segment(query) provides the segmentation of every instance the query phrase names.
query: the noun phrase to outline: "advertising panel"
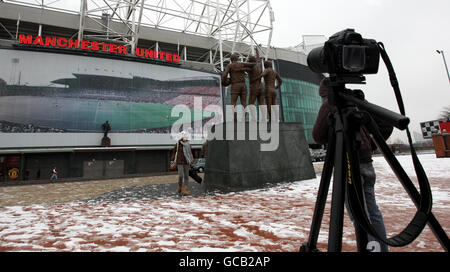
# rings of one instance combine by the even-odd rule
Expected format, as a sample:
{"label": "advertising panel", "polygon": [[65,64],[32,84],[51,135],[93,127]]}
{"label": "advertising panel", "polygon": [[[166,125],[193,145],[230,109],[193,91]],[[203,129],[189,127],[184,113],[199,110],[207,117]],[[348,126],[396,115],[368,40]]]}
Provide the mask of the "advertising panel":
{"label": "advertising panel", "polygon": [[221,105],[221,94],[220,77],[216,74],[197,71],[171,66],[70,54],[8,49],[0,49],[0,122],[0,132],[11,133],[43,133],[47,132],[60,133],[79,133],[102,132],[102,124],[108,120],[111,125],[111,133],[170,133],[170,128],[180,117],[171,115],[172,109],[177,105],[185,105],[190,109],[192,128],[195,122],[205,123],[215,115],[204,110],[209,105]]}

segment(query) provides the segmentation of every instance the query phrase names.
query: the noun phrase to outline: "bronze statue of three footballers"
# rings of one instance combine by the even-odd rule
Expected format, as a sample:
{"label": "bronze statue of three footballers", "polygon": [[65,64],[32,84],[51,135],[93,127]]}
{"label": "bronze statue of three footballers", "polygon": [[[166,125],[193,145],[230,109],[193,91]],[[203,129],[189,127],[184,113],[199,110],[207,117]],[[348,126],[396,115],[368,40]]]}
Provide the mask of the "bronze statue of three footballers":
{"label": "bronze statue of three footballers", "polygon": [[[255,105],[256,100],[260,107],[262,115],[261,121],[266,121],[265,118],[266,114],[264,104],[266,104],[268,111],[268,117],[270,122],[272,119],[272,105],[276,105],[277,89],[281,88],[282,80],[278,73],[272,69],[272,63],[269,61],[265,61],[264,64],[265,69],[262,73],[262,68],[261,61],[258,50],[256,50],[256,56],[251,56],[248,58],[248,62],[238,62],[238,55],[234,53],[231,57],[231,63],[227,65],[226,69],[222,76],[222,85],[227,86],[231,84],[231,101],[235,122],[237,119],[236,106],[238,97],[243,107],[246,108],[247,94],[247,88],[245,82],[246,72],[248,73],[250,90],[249,105]],[[250,113],[252,119],[256,120],[255,107],[250,107]],[[274,120],[279,121],[279,115],[278,110],[274,106]],[[261,81],[261,78],[264,78],[264,87]],[[245,110],[243,116],[245,121]]]}

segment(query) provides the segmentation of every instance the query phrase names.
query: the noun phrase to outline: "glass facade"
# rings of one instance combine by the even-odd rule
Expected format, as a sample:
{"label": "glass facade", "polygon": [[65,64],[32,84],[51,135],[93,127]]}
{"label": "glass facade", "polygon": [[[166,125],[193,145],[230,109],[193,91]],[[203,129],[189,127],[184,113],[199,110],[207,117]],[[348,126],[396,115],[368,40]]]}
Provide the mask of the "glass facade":
{"label": "glass facade", "polygon": [[314,143],[312,136],[312,130],[320,107],[322,103],[321,97],[319,96],[318,91],[319,86],[316,84],[288,78],[283,78],[283,83],[281,87],[282,105],[282,112],[285,122],[302,122],[304,127],[306,139],[308,143]]}

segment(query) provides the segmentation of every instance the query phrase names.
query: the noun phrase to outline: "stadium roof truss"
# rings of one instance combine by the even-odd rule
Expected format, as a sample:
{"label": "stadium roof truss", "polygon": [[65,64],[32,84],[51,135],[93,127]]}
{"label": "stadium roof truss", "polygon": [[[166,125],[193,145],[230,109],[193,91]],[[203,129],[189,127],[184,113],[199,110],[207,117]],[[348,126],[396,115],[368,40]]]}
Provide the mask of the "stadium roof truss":
{"label": "stadium roof truss", "polygon": [[[145,27],[172,31],[215,39],[213,45],[203,57],[204,61],[215,65],[217,69],[223,71],[224,62],[228,61],[231,53],[239,53],[243,59],[250,55],[255,53],[255,47],[259,47],[263,55],[267,58],[272,36],[274,17],[269,0],[81,0],[77,1],[69,0],[3,0],[15,4],[31,6],[79,15],[78,40],[87,39],[108,40],[127,45],[133,55],[140,38],[140,30]],[[188,53],[186,47],[179,43],[178,48],[185,59]],[[96,29],[91,29],[87,26],[97,25]],[[155,43],[156,49],[158,51],[158,42]],[[114,21],[114,28],[110,23]]]}

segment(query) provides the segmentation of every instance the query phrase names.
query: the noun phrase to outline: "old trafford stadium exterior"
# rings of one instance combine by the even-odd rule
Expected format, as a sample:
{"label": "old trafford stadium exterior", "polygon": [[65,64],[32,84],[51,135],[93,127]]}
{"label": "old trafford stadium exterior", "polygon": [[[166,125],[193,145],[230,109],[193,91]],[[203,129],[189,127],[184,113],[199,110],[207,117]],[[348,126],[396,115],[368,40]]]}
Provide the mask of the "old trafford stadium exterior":
{"label": "old trafford stadium exterior", "polygon": [[[229,62],[231,53],[238,53],[243,62],[258,49],[264,59],[272,61],[274,67],[284,82],[277,98],[282,122],[302,123],[308,144],[314,145],[311,132],[321,101],[317,91],[321,77],[307,68],[306,61],[307,48],[300,46],[289,48],[275,48],[271,46],[273,14],[269,1],[244,1],[238,6],[231,5],[232,1],[189,1],[192,8],[166,9],[141,1],[114,1],[114,5],[93,6],[87,1],[76,1],[76,8],[37,4],[33,1],[0,1],[0,119],[0,182],[20,182],[29,180],[48,180],[55,166],[60,178],[71,180],[146,175],[168,172],[170,167],[169,154],[174,144],[169,130],[179,117],[171,115],[172,109],[179,104],[187,105],[192,114],[191,124],[205,124],[216,115],[208,110],[215,105],[223,108],[230,103],[229,88],[222,86],[220,75]],[[108,120],[111,130],[107,133],[112,143],[102,148],[103,125]],[[202,156],[201,149],[205,139],[191,140],[195,157]]]}

